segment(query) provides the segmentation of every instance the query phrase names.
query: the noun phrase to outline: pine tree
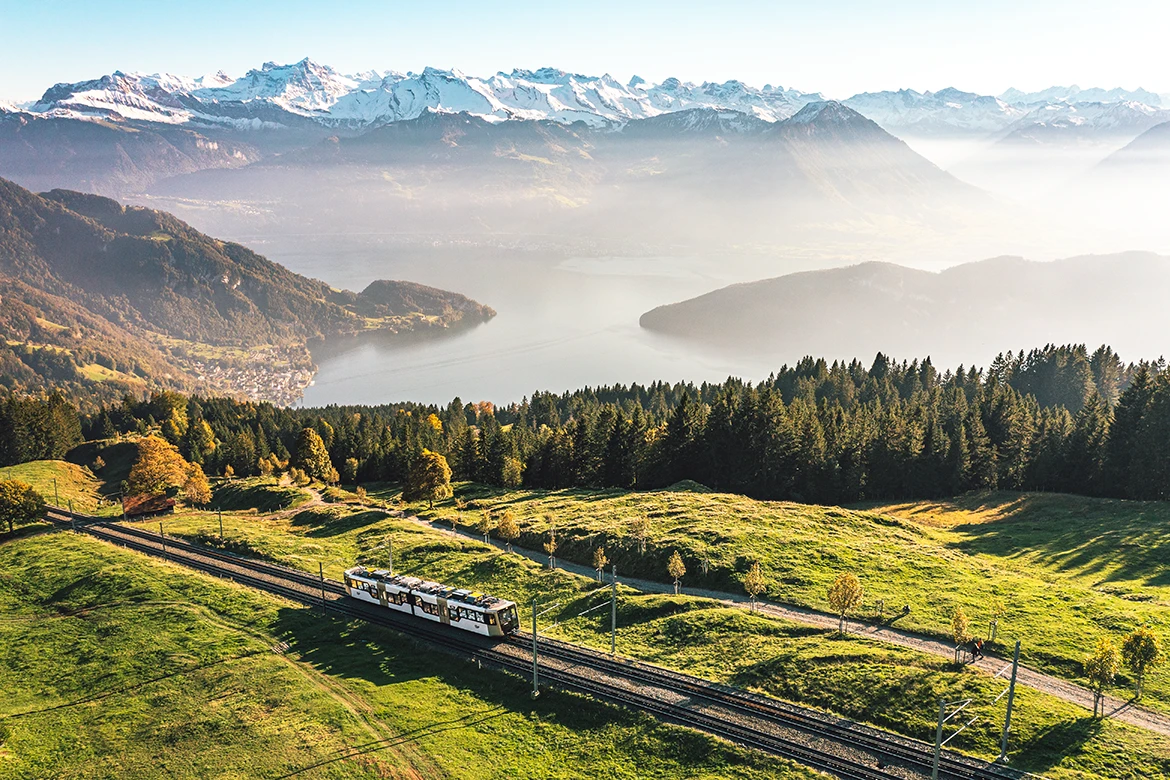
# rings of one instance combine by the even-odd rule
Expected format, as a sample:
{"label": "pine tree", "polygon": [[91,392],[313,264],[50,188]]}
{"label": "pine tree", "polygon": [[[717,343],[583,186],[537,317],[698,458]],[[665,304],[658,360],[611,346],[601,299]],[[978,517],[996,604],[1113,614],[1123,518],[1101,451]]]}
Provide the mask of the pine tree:
{"label": "pine tree", "polygon": [[1119,397],[1113,409],[1113,420],[1110,426],[1104,454],[1104,480],[1110,495],[1122,498],[1144,495],[1140,482],[1132,481],[1135,464],[1134,456],[1139,446],[1145,417],[1148,411],[1153,394],[1153,382],[1148,365],[1143,364],[1137,369],[1129,386]]}

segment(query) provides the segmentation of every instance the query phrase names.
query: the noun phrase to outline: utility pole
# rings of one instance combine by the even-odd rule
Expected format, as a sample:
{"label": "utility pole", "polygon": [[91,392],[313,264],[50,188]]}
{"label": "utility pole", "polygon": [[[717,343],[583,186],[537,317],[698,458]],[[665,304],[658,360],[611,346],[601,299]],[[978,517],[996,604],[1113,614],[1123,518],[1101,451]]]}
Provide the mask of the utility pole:
{"label": "utility pole", "polygon": [[388,552],[388,569],[390,577],[394,575],[393,566],[393,558],[392,537],[387,536],[386,540],[386,544]]}
{"label": "utility pole", "polygon": [[532,601],[532,647],[533,669],[533,687],[531,697],[535,700],[539,695],[538,656],[537,608],[537,601],[535,596]]}
{"label": "utility pole", "polygon": [[323,574],[323,563],[319,561],[319,575],[321,594],[322,614],[325,615],[327,608],[325,590],[325,586]]}
{"label": "utility pole", "polygon": [[53,478],[54,494],[55,498],[54,505],[60,507],[59,495],[58,492],[57,479],[55,477]]}
{"label": "utility pole", "polygon": [[160,520],[159,525],[159,531],[163,557],[167,556],[166,555],[165,536],[163,532],[163,524]]}
{"label": "utility pole", "polygon": [[938,780],[939,774],[939,768],[943,729],[945,721],[945,714],[946,704],[945,700],[940,698],[939,703],[939,711],[934,746],[932,768],[932,780]]}
{"label": "utility pole", "polygon": [[1012,672],[1009,685],[1007,706],[1001,744],[1001,751],[998,760],[1006,763],[1010,728],[1011,717],[1014,701],[1014,691],[1017,679],[1021,642],[1017,639],[1015,647],[1012,666]]}
{"label": "utility pole", "polygon": [[617,590],[616,563],[612,566],[611,589],[611,656],[616,655],[616,600]]}
{"label": "utility pole", "polygon": [[217,513],[219,525],[219,536],[222,541],[224,539],[224,535],[222,519],[222,509],[218,510],[217,509]]}

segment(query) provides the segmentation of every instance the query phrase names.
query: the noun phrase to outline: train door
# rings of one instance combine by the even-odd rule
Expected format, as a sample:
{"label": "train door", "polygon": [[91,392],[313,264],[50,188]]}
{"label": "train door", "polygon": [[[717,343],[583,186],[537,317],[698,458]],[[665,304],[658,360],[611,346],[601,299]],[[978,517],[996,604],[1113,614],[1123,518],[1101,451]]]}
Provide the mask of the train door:
{"label": "train door", "polygon": [[451,622],[449,610],[446,598],[437,599],[438,614],[440,621],[443,625],[450,625]]}
{"label": "train door", "polygon": [[385,582],[379,581],[377,583],[377,594],[380,605],[384,607],[388,606]]}

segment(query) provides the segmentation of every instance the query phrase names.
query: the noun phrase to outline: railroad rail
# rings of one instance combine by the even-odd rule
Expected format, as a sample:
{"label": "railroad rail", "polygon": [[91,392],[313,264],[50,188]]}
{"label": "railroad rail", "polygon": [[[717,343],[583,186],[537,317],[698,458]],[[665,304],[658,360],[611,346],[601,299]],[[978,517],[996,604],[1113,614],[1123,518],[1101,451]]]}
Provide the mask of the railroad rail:
{"label": "railroad rail", "polygon": [[[783,757],[846,780],[900,780],[929,776],[934,756],[931,745],[826,714],[656,666],[541,637],[541,679],[555,687],[587,694],[608,702],[640,710],[667,721],[716,735],[737,744]],[[531,673],[531,635],[519,634],[497,643],[442,628],[347,598],[343,584],[273,563],[253,559],[107,520],[50,507],[45,517],[53,523],[132,549],[311,606],[323,606],[337,614],[382,625],[480,663],[524,676]],[[944,750],[939,763],[940,777],[956,780],[1019,780],[1028,774]]]}

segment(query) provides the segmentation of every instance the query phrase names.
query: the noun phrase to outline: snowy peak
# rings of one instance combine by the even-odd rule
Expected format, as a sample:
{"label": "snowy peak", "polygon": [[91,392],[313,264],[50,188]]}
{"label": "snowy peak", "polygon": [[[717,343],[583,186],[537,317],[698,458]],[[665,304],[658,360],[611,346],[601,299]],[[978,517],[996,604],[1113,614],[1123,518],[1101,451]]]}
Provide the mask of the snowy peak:
{"label": "snowy peak", "polygon": [[991,96],[983,96],[951,87],[934,92],[921,93],[905,89],[895,92],[861,93],[850,98],[844,102],[891,132],[917,135],[931,135],[953,133],[990,133],[1003,130],[1027,112]]}
{"label": "snowy peak", "polygon": [[[373,70],[347,75],[307,57],[291,65],[268,62],[236,79],[220,72],[194,78],[167,74],[113,73],[94,80],[52,86],[29,111],[34,115],[84,119],[108,119],[204,126],[233,126],[243,130],[314,124],[356,130],[419,117],[425,112],[466,113],[494,122],[512,120],[550,120],[567,124],[582,122],[594,127],[622,126],[634,120],[699,109],[739,113],[770,124],[801,116],[800,121],[854,121],[843,109],[859,113],[893,134],[905,136],[965,135],[992,138],[1038,123],[1094,128],[1144,127],[1160,108],[1162,98],[1145,90],[1053,88],[1032,94],[1010,89],[998,98],[949,87],[932,93],[909,89],[858,94],[842,102],[826,101],[822,95],[767,84],[760,89],[738,80],[693,83],[670,77],[655,85],[635,76],[624,85],[608,74],[589,76],[550,67],[497,73],[485,79],[453,69],[427,67],[417,74]],[[710,128],[716,120],[696,115],[678,125],[678,129]],[[728,125],[719,132],[740,131]],[[813,113],[803,113],[808,106],[817,106]],[[830,104],[833,111],[820,118]]]}
{"label": "snowy peak", "polygon": [[1096,88],[1083,89],[1076,85],[1065,87],[1056,86],[1037,92],[1024,92],[1014,88],[1009,89],[999,96],[1007,103],[1028,105],[1038,103],[1079,102],[1089,103],[1096,102],[1110,103],[1125,102],[1138,102],[1156,108],[1163,106],[1161,96],[1141,88],[1130,90],[1119,88],[1108,89]]}
{"label": "snowy peak", "polygon": [[815,124],[825,126],[838,125],[872,125],[872,122],[857,111],[837,101],[821,101],[807,104],[797,113],[786,121],[785,124],[796,125],[810,125]]}
{"label": "snowy peak", "polygon": [[1058,102],[1041,105],[1030,112],[1010,128],[1005,140],[1009,142],[1046,143],[1079,143],[1083,141],[1113,142],[1119,139],[1132,139],[1156,125],[1170,121],[1170,110],[1156,108],[1138,101],[1118,102],[1080,102],[1074,103]]}
{"label": "snowy peak", "polygon": [[190,92],[192,96],[205,101],[224,102],[231,101],[238,102],[263,101],[272,103],[295,113],[308,113],[326,111],[340,98],[358,88],[360,80],[338,74],[333,68],[316,63],[307,57],[295,64],[282,66],[269,61],[257,70],[251,70],[241,79],[223,85],[203,87]]}

